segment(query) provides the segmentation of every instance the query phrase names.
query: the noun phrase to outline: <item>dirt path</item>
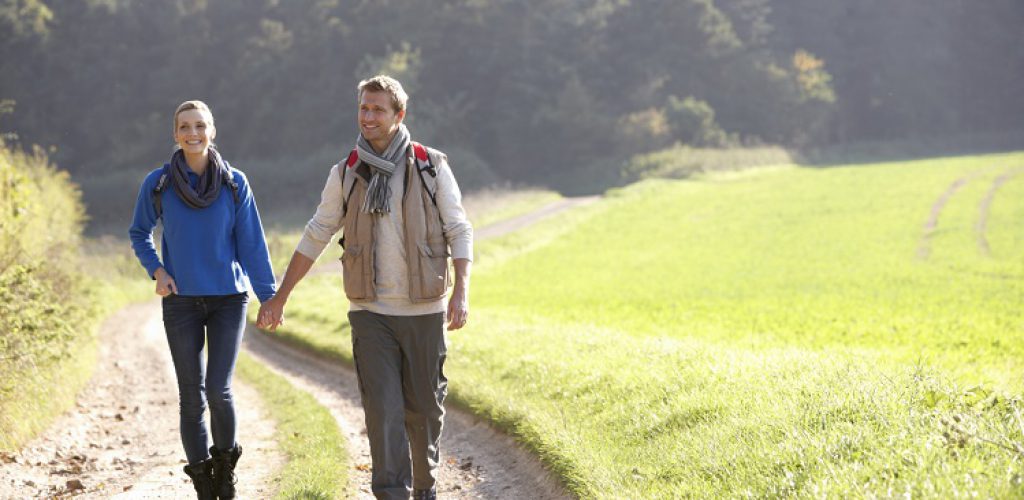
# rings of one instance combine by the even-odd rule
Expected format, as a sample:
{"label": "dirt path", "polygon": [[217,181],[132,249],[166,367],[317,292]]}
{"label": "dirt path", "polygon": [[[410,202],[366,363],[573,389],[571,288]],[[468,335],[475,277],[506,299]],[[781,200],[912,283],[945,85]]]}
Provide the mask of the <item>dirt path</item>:
{"label": "dirt path", "polygon": [[[194,491],[182,471],[184,456],[178,433],[177,389],[162,325],[159,300],[126,307],[108,319],[102,326],[99,357],[94,377],[78,397],[75,408],[56,422],[47,433],[30,443],[17,454],[5,457],[0,469],[0,498],[13,499],[74,496],[78,498],[194,498]],[[273,440],[274,424],[267,419],[257,394],[249,387],[236,381],[235,388],[241,442],[246,449],[238,468],[239,498],[266,498],[272,495],[273,485],[268,481],[284,461]]]}
{"label": "dirt path", "polygon": [[998,176],[993,182],[990,188],[982,200],[979,205],[979,214],[976,225],[976,233],[978,246],[980,251],[987,256],[991,255],[991,250],[986,235],[988,219],[991,205],[999,188],[1014,177],[1024,172],[1024,168],[1016,168],[1018,169],[1008,171]]}
{"label": "dirt path", "polygon": [[[487,424],[459,410],[448,404],[441,444],[442,462],[439,473],[438,496],[447,499],[504,498],[543,499],[570,498],[556,481],[543,469],[538,460],[515,444],[511,438],[493,429]],[[350,472],[359,499],[373,499],[370,488],[370,454],[355,373],[345,365],[313,357],[306,353],[289,347],[252,327],[246,334],[245,347],[249,353],[297,387],[310,393],[331,412],[348,441],[353,468]]]}
{"label": "dirt path", "polygon": [[[474,230],[474,241],[481,241],[507,234],[533,224],[567,210],[590,204],[600,199],[600,196],[588,196],[586,197],[573,197],[557,200],[528,213]],[[309,276],[327,273],[341,273],[341,262],[337,259],[328,259],[324,261],[318,261],[314,268],[310,271]]]}
{"label": "dirt path", "polygon": [[[16,454],[0,456],[0,499],[71,497],[84,498],[191,498],[195,492],[181,471],[185,458],[179,439],[176,383],[162,327],[159,300],[129,306],[108,319],[102,326],[96,375],[78,397],[75,408],[56,422],[49,431]],[[443,459],[438,490],[443,498],[570,498],[535,457],[522,450],[512,439],[472,416],[448,406],[442,447]],[[244,348],[299,388],[310,392],[329,409],[348,438],[355,467],[353,473],[359,498],[370,498],[369,453],[355,375],[347,367],[309,358],[250,328]],[[256,392],[236,379],[235,388],[241,441],[246,451],[239,465],[239,498],[267,498],[273,495],[272,475],[285,463],[273,439],[274,425],[267,417]],[[505,234],[571,208],[596,201],[597,197],[564,199],[533,212],[478,231],[477,240]],[[330,266],[321,266],[318,272],[331,271]]]}
{"label": "dirt path", "polygon": [[[523,450],[513,439],[473,416],[448,404],[441,446],[442,460],[438,488],[439,497],[449,499],[492,498],[558,499],[571,497],[533,455]],[[310,393],[331,412],[348,441],[353,462],[352,479],[359,499],[373,499],[370,488],[370,453],[355,372],[346,365],[317,358],[293,348],[254,328],[246,333],[245,347],[249,353],[297,387]],[[518,217],[477,230],[474,236],[477,241],[500,236],[522,228],[566,210],[595,202],[598,196],[560,200]],[[338,262],[320,264],[313,273],[340,272]]]}
{"label": "dirt path", "polygon": [[593,203],[600,199],[600,195],[583,197],[564,198],[551,203],[536,210],[510,219],[486,226],[475,231],[474,236],[475,240],[479,241],[504,235],[533,224],[564,211]]}

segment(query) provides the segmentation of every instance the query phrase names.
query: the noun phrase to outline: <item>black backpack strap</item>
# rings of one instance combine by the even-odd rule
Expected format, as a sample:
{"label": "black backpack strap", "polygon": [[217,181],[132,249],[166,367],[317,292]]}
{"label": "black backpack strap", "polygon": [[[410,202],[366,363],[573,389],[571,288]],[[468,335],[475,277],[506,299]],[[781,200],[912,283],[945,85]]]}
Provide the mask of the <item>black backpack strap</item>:
{"label": "black backpack strap", "polygon": [[162,218],[162,194],[166,189],[170,181],[169,165],[164,165],[160,176],[152,194],[154,207],[157,219]]}
{"label": "black backpack strap", "polygon": [[226,166],[224,176],[224,184],[231,188],[233,196],[234,202],[236,206],[240,204],[239,185],[234,179],[229,167],[228,169]]}
{"label": "black backpack strap", "polygon": [[[158,219],[162,217],[162,193],[166,190],[170,183],[170,176],[169,165],[165,165],[156,186],[153,191],[153,202],[156,215]],[[229,167],[225,167],[226,172],[223,177],[223,184],[226,184],[232,191],[233,199],[236,206],[240,204],[240,187],[233,177]]]}

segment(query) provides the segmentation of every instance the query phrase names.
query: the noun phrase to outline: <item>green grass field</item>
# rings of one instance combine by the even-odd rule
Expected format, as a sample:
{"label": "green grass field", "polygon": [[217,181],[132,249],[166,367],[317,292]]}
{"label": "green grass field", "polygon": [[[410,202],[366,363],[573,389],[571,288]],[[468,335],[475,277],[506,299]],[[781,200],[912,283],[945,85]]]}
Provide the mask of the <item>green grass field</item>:
{"label": "green grass field", "polygon": [[[1024,166],[1024,153],[826,168],[775,167],[685,180],[648,180],[611,193],[602,202],[547,221],[519,233],[478,244],[473,281],[470,327],[450,335],[448,372],[453,399],[508,429],[547,462],[575,493],[585,498],[796,497],[1015,497],[1024,495],[1024,422],[1021,418],[1024,358],[1024,172],[1003,182],[986,204],[997,178]],[[339,276],[316,276],[301,284],[288,304],[286,336],[347,360],[350,348]],[[958,179],[962,185],[943,202],[943,196]]]}

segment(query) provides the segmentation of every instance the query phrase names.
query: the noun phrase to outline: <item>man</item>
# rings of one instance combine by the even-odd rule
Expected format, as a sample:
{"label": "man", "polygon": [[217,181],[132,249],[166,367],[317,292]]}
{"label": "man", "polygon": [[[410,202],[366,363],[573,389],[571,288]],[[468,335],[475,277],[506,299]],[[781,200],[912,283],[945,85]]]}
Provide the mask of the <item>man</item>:
{"label": "man", "polygon": [[[277,294],[261,307],[257,324],[274,329],[283,321],[283,310],[289,295],[339,229],[343,229],[343,274],[345,291],[350,303],[349,315],[354,353],[372,458],[372,491],[378,499],[414,499],[436,499],[435,484],[447,382],[442,370],[446,355],[445,320],[450,331],[465,326],[468,314],[468,292],[472,253],[472,229],[461,203],[461,194],[444,154],[412,142],[404,121],[408,97],[399,82],[389,76],[377,76],[359,83],[358,136],[355,149],[348,160],[331,168],[320,203],[292,257]],[[448,260],[449,248],[455,271],[454,287],[447,305],[445,301],[450,282]]]}

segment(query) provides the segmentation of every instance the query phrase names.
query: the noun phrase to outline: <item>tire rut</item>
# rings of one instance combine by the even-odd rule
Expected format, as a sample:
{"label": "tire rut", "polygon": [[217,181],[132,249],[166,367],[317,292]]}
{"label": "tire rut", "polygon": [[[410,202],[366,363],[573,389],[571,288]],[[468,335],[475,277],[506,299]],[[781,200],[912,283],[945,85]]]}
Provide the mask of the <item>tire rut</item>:
{"label": "tire rut", "polygon": [[[451,499],[496,498],[564,499],[571,498],[532,455],[523,450],[509,437],[482,421],[448,404],[440,449],[442,454],[437,486],[439,498]],[[245,338],[245,349],[267,367],[285,378],[294,386],[309,393],[328,409],[347,439],[350,456],[354,463],[350,471],[353,489],[359,499],[373,499],[370,487],[370,456],[356,375],[351,368],[336,361],[326,360],[300,349],[294,348],[251,326]]]}
{"label": "tire rut", "polygon": [[978,211],[979,215],[975,228],[978,247],[980,252],[986,256],[991,256],[991,249],[986,236],[988,222],[991,205],[999,188],[1019,174],[1024,173],[1024,168],[1017,168],[1005,172],[994,179],[992,184],[979,205]]}
{"label": "tire rut", "polygon": [[917,252],[917,257],[922,260],[929,259],[931,252],[931,237],[936,231],[941,213],[950,200],[957,192],[971,181],[980,176],[984,172],[978,171],[959,178],[953,181],[941,195],[936,199],[931,208],[928,218],[923,226],[923,231],[919,241]]}

